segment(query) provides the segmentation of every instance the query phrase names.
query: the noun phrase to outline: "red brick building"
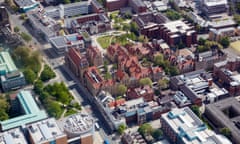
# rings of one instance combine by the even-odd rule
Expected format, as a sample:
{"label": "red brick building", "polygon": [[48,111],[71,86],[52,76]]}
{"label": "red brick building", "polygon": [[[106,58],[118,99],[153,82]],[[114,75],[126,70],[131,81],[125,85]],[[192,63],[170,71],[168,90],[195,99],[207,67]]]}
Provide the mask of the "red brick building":
{"label": "red brick building", "polygon": [[147,7],[146,6],[143,2],[142,0],[106,0],[106,7],[108,11],[112,11],[119,10],[122,8],[130,6],[133,10],[135,13],[139,13],[146,12],[147,11]]}
{"label": "red brick building", "polygon": [[214,64],[213,76],[214,80],[216,80],[221,84],[225,86],[229,92],[230,95],[235,96],[240,95],[240,75],[238,71],[240,67],[240,59],[238,58],[234,59],[236,60],[225,61]]}
{"label": "red brick building", "polygon": [[194,27],[187,23],[183,21],[179,20],[177,21],[173,21],[162,24],[159,27],[159,37],[165,40],[168,44],[168,45],[172,46],[177,45],[180,43],[184,44],[188,47],[189,47],[193,44],[196,44],[197,42],[197,34],[195,30],[194,31]]}
{"label": "red brick building", "polygon": [[103,65],[103,59],[101,51],[96,47],[90,46],[91,47],[87,48],[87,54],[86,54],[89,61],[91,65],[98,66]]}
{"label": "red brick building", "polygon": [[135,13],[142,13],[147,11],[147,7],[146,6],[143,2],[142,0],[128,0],[128,3],[131,8],[132,8]]}
{"label": "red brick building", "polygon": [[127,6],[128,2],[128,0],[106,0],[105,4],[108,11],[112,11],[119,10],[119,9]]}
{"label": "red brick building", "polygon": [[104,11],[104,9],[102,5],[96,0],[91,0],[91,4],[93,13],[103,13]]}
{"label": "red brick building", "polygon": [[150,102],[148,101],[152,101],[154,96],[154,92],[152,88],[150,86],[146,85],[146,86],[135,88],[131,88],[127,90],[127,99],[129,99],[129,100],[138,98],[143,97],[145,101]]}
{"label": "red brick building", "polygon": [[89,64],[85,56],[81,54],[79,50],[74,48],[70,48],[67,53],[65,57],[65,63],[68,68],[79,78],[82,83],[83,81],[83,74],[85,70],[85,69],[89,67]]}

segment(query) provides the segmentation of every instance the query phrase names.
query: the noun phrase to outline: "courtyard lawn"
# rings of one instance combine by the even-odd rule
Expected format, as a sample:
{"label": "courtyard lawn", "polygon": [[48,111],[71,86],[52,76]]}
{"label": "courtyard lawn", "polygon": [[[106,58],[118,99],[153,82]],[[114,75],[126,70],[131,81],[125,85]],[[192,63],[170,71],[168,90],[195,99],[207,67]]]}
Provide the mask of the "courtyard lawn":
{"label": "courtyard lawn", "polygon": [[230,43],[230,47],[239,53],[240,53],[240,41],[237,41]]}
{"label": "courtyard lawn", "polygon": [[103,37],[99,37],[98,36],[97,41],[101,46],[104,50],[105,49],[107,48],[111,45],[111,41],[112,37],[111,39],[112,36],[101,36]]}

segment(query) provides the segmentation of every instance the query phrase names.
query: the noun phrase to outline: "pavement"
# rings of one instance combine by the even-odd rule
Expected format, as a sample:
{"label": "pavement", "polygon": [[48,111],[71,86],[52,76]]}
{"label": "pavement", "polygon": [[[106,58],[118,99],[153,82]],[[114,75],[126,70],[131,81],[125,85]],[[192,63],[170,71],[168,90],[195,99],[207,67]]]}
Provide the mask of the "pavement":
{"label": "pavement", "polygon": [[[77,101],[81,104],[84,113],[88,113],[89,114],[96,119],[99,123],[100,128],[98,132],[97,131],[96,142],[97,144],[101,143],[104,139],[108,139],[111,144],[115,144],[116,142],[112,140],[112,136],[107,134],[105,131],[106,128],[102,122],[104,120],[98,115],[101,115],[91,108],[94,108],[91,104],[90,100],[93,96],[83,87],[79,81],[71,71],[64,65],[64,60],[62,55],[62,57],[56,56],[55,58],[55,52],[53,51],[48,43],[44,43],[41,41],[37,41],[40,39],[33,36],[32,41],[28,43],[28,45],[32,45],[34,49],[38,50],[42,53],[44,62],[48,64],[55,72],[57,76],[58,77],[54,79],[50,81],[49,80],[49,84],[56,82],[64,82],[71,92],[76,100]],[[19,19],[20,15],[12,14],[14,15],[10,15],[11,20],[13,24],[13,26],[15,26],[19,27],[21,32],[24,32],[32,36],[31,32],[32,31],[28,26],[28,30],[25,26],[27,25],[23,25],[23,21]],[[30,85],[28,88],[32,88]]]}

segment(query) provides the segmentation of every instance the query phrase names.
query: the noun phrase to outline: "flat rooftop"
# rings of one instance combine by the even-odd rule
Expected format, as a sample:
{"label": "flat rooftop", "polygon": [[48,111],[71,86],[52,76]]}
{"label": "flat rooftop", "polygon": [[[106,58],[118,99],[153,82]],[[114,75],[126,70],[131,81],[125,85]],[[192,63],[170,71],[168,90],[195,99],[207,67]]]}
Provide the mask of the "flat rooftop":
{"label": "flat rooftop", "polygon": [[178,21],[174,21],[168,22],[162,25],[170,31],[170,32],[174,33],[181,32],[179,33],[184,33],[191,29],[191,27],[187,24],[184,22],[180,20],[176,20]]}
{"label": "flat rooftop", "polygon": [[[229,98],[224,99],[215,103],[210,104],[206,105],[206,111],[205,111],[207,118],[211,120],[212,123],[216,122],[216,126],[217,125],[221,127],[228,127],[230,130],[234,139],[236,139],[239,143],[240,137],[239,139],[240,132],[240,128],[238,124],[240,121],[240,104],[237,100],[237,99],[233,97],[229,97]],[[224,112],[227,111],[229,112],[229,115],[226,115],[228,114]],[[215,125],[214,123],[213,125]]]}
{"label": "flat rooftop", "polygon": [[227,5],[227,0],[204,0],[204,4],[207,6],[211,7],[212,6],[223,5]]}
{"label": "flat rooftop", "polygon": [[66,134],[61,131],[57,124],[55,119],[54,118],[50,118],[45,120],[44,120],[28,125],[27,128],[29,132],[29,134],[34,142],[35,143],[43,143],[49,141],[51,139],[57,139],[57,138],[66,136]]}
{"label": "flat rooftop", "polygon": [[20,129],[21,128],[15,128],[17,129],[13,129],[2,133],[0,133],[0,144],[28,144],[24,136],[24,135]]}
{"label": "flat rooftop", "polygon": [[63,124],[63,128],[67,133],[81,135],[81,134],[85,134],[89,132],[93,129],[95,122],[95,120],[90,116],[86,114],[79,113],[77,114],[71,115],[64,119],[63,122],[64,122]]}
{"label": "flat rooftop", "polygon": [[18,70],[13,61],[9,53],[10,52],[6,52],[4,51],[0,53],[0,73],[2,74],[6,74],[11,72],[16,71]]}
{"label": "flat rooftop", "polygon": [[50,41],[56,48],[63,47],[70,45],[81,44],[83,44],[83,37],[77,33],[74,33],[76,34],[72,34],[63,36],[58,36],[50,38]]}
{"label": "flat rooftop", "polygon": [[164,114],[162,114],[162,120],[163,118],[173,130],[174,132],[178,134],[178,136],[182,139],[183,143],[188,144],[195,144],[206,143],[223,144],[223,141],[217,137],[217,136],[214,132],[214,131],[209,130],[206,126],[192,111],[189,107],[187,107],[180,109],[176,108],[169,112]]}
{"label": "flat rooftop", "polygon": [[17,99],[19,100],[21,107],[22,107],[25,114],[20,116],[16,117],[3,121],[0,122],[2,131],[3,131],[14,128],[19,127],[23,125],[37,121],[44,119],[48,117],[44,110],[40,110],[35,101],[30,91],[21,90],[17,95]]}
{"label": "flat rooftop", "polygon": [[26,7],[31,6],[35,4],[36,4],[38,3],[34,0],[14,0],[16,4],[20,7]]}

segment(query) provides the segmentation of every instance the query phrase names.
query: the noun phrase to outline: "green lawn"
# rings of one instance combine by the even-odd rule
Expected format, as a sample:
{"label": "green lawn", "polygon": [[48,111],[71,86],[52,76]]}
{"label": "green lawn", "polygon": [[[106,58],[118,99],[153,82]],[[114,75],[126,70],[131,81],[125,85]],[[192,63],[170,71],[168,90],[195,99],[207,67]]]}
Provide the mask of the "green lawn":
{"label": "green lawn", "polygon": [[111,43],[111,37],[113,36],[105,36],[97,38],[97,42],[101,45],[103,49],[105,49],[109,47]]}
{"label": "green lawn", "polygon": [[136,39],[138,38],[134,35],[130,33],[131,34],[124,34],[120,36],[113,36],[107,35],[109,36],[104,36],[97,38],[97,41],[102,47],[104,49],[108,48],[111,44],[112,43],[117,43],[121,45],[125,45],[130,43],[128,39],[130,39],[134,41],[138,40]]}

